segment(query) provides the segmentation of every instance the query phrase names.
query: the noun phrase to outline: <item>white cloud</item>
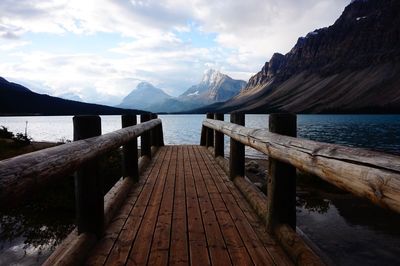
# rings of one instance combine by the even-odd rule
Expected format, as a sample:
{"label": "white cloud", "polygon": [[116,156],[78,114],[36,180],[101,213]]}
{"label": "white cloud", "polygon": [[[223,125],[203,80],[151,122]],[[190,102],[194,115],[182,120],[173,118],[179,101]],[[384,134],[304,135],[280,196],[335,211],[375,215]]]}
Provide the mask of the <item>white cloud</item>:
{"label": "white cloud", "polygon": [[[0,5],[0,52],[7,53],[7,61],[0,62],[0,75],[31,83],[40,83],[44,89],[55,95],[70,91],[81,95],[84,100],[103,102],[116,103],[134,87],[139,81],[144,80],[154,83],[174,95],[181,93],[189,86],[199,81],[205,68],[213,67],[229,74],[236,78],[247,79],[261,68],[274,52],[287,53],[299,37],[312,30],[332,24],[350,0],[223,0],[219,1],[197,0],[162,0],[158,1],[144,0],[50,0],[46,1],[22,0],[1,0]],[[93,35],[103,33],[116,33],[127,38],[123,41],[117,40],[103,53],[83,53],[79,51],[61,52],[51,52],[44,49],[24,50],[25,46],[31,47],[29,39],[24,38],[26,33],[47,33],[62,36],[68,33],[79,35]],[[196,33],[215,36],[215,42],[209,42],[203,46],[181,38],[180,34],[195,38]]]}
{"label": "white cloud", "polygon": [[0,50],[5,51],[9,51],[14,50],[21,47],[29,45],[32,42],[27,41],[23,41],[17,40],[19,41],[9,41],[5,43],[1,44],[0,45]]}

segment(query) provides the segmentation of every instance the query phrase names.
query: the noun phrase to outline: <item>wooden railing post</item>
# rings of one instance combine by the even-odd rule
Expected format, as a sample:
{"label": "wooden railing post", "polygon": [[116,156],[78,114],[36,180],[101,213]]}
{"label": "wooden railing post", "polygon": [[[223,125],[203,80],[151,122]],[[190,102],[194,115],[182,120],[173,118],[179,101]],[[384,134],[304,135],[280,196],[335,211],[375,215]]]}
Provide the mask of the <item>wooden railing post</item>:
{"label": "wooden railing post", "polygon": [[[162,124],[161,124],[157,126],[151,131],[152,146],[154,146],[159,147],[164,146],[163,133]],[[158,117],[158,115],[153,113],[151,115],[151,119],[157,119]]]}
{"label": "wooden railing post", "polygon": [[[123,177],[127,177],[132,178],[136,183],[139,177],[138,168],[138,147],[137,138],[136,138],[124,145],[123,146],[123,154],[122,161]],[[133,126],[137,124],[137,119],[136,115],[122,115],[121,119],[122,123],[122,128]]]}
{"label": "wooden railing post", "polygon": [[[214,131],[214,153],[215,157],[221,156],[224,157],[224,134],[215,130]],[[217,112],[214,116],[214,119],[217,120],[224,121],[224,114],[218,113]]]}
{"label": "wooden railing post", "polygon": [[160,147],[165,145],[164,143],[164,139],[163,130],[162,123],[156,127],[158,134],[158,146]]}
{"label": "wooden railing post", "polygon": [[[157,128],[153,128],[150,132],[151,138],[151,146],[158,146],[158,133]],[[151,120],[156,119],[157,119],[157,114],[153,113],[151,113]]]}
{"label": "wooden railing post", "polygon": [[[276,224],[287,224],[295,230],[296,226],[296,169],[294,166],[269,157],[269,171],[267,195],[268,199],[267,228],[271,232]],[[297,137],[297,128],[296,115],[287,113],[283,114],[271,114],[269,117],[269,128],[270,132],[276,133],[293,137]]]}
{"label": "wooden railing post", "polygon": [[[245,145],[237,141],[232,138],[230,138],[230,149],[229,168],[229,172],[231,180],[238,176],[244,176],[245,172]],[[230,119],[231,123],[237,124],[243,126],[245,125],[245,114],[243,113],[233,113],[230,115]]]}
{"label": "wooden railing post", "polygon": [[[214,130],[209,128],[207,128],[206,131],[206,147],[213,147],[214,145]],[[214,119],[214,114],[212,113],[207,113],[207,119]]]}
{"label": "wooden railing post", "polygon": [[[93,159],[93,160],[84,164],[75,174],[75,185],[76,205],[77,221],[78,233],[93,233],[100,238],[103,232],[104,218],[104,208],[103,185],[103,181],[101,175],[99,175],[98,159]],[[101,135],[101,120],[99,116],[74,116],[73,118],[74,140],[75,141]]]}
{"label": "wooden railing post", "polygon": [[206,135],[207,129],[203,124],[201,130],[200,146],[206,146]]}
{"label": "wooden railing post", "polygon": [[[151,134],[149,130],[141,135],[141,156],[148,156],[151,160]],[[141,114],[141,123],[148,121],[151,119],[151,114],[149,113],[147,114]]]}

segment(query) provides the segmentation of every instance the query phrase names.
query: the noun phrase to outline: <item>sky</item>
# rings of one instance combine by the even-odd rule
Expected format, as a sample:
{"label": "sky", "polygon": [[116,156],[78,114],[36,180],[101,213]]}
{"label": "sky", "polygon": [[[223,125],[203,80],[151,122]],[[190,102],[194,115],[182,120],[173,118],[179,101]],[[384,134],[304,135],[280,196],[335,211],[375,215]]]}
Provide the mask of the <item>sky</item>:
{"label": "sky", "polygon": [[166,0],[0,0],[0,76],[26,86],[34,91],[55,96],[66,95],[75,95],[88,102],[116,105],[141,81],[148,81],[173,96],[178,96],[192,85],[199,83],[205,70],[214,68],[236,79],[247,80],[261,69],[264,64],[276,52],[285,54],[293,47],[298,38],[316,29],[328,26],[334,23],[351,0]]}

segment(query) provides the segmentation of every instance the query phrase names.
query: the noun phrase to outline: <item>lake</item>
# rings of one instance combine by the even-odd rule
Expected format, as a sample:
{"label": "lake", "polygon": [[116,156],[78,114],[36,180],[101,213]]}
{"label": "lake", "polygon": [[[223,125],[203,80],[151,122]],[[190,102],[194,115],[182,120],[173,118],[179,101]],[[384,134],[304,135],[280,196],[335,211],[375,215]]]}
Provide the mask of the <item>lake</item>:
{"label": "lake", "polygon": [[[298,115],[298,136],[304,138],[324,142],[342,144],[357,147],[362,147],[396,154],[400,154],[400,115]],[[24,133],[27,124],[27,134],[36,141],[64,141],[73,139],[72,116],[54,116],[50,117],[36,116],[31,117],[0,117],[0,126],[5,126],[11,131]],[[163,122],[165,144],[199,144],[200,140],[201,123],[205,116],[203,115],[159,115]],[[107,133],[121,128],[120,116],[101,116],[102,122],[102,133]],[[253,128],[268,128],[268,115],[246,115],[246,126]],[[249,149],[247,156],[259,156],[260,154]],[[229,121],[229,116],[225,115],[225,121]],[[226,145],[229,139],[226,137]],[[229,144],[225,147],[229,149]]]}
{"label": "lake", "polygon": [[[362,259],[363,265],[375,265],[379,264],[394,265],[400,265],[400,230],[398,226],[400,222],[399,215],[379,209],[364,201],[355,198],[347,194],[327,192],[319,193],[310,188],[298,193],[298,202],[297,213],[298,225],[308,236],[335,264],[346,265],[359,264]],[[400,115],[298,115],[298,136],[302,138],[357,147],[361,147],[400,155]],[[0,117],[0,126],[5,126],[14,133],[24,132],[26,127],[28,135],[36,141],[61,141],[72,140],[72,116],[58,116],[56,117]],[[163,122],[165,144],[199,144],[201,123],[205,115],[159,115]],[[268,115],[246,115],[246,126],[253,128],[268,128]],[[106,133],[121,128],[120,116],[102,116],[102,132]],[[0,248],[0,264],[2,264],[2,254],[18,249],[24,239],[20,239],[12,244],[2,241]],[[246,157],[261,158],[266,156],[248,147],[246,151]],[[28,254],[33,253],[32,257],[40,255],[28,246]],[[225,137],[226,144],[225,148],[227,153],[229,148],[228,142],[229,138]],[[32,263],[42,261],[35,258]],[[229,117],[225,115],[225,121],[229,121]],[[22,258],[27,256],[20,252]]]}

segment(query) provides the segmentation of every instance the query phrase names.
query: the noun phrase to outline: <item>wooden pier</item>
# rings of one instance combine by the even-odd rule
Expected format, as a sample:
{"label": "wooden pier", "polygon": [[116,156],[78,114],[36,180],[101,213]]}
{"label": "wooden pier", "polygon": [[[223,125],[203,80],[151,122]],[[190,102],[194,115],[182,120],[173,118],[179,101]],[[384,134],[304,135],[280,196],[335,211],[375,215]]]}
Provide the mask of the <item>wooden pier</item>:
{"label": "wooden pier", "polygon": [[[231,114],[231,123],[221,121],[224,117],[219,114],[209,114],[203,123],[200,145],[164,146],[162,122],[156,115],[142,115],[140,125],[136,121],[136,116],[122,116],[122,129],[101,136],[101,122],[98,116],[74,117],[74,142],[5,160],[0,162],[0,207],[5,207],[27,198],[48,183],[57,182],[57,178],[75,171],[77,215],[77,227],[49,257],[43,265],[323,265],[324,261],[318,256],[318,250],[310,248],[296,230],[296,168],[319,176],[332,184],[366,198],[379,205],[400,212],[400,157],[381,153],[300,139],[296,138],[296,116],[288,114],[274,114],[270,116],[269,130],[244,128],[244,114]],[[268,190],[263,193],[244,176],[244,145],[251,146],[269,156]],[[97,172],[100,155],[123,146],[123,176],[104,197]],[[229,161],[224,157],[223,134],[231,137]],[[141,155],[138,159],[137,140],[141,136]]]}

